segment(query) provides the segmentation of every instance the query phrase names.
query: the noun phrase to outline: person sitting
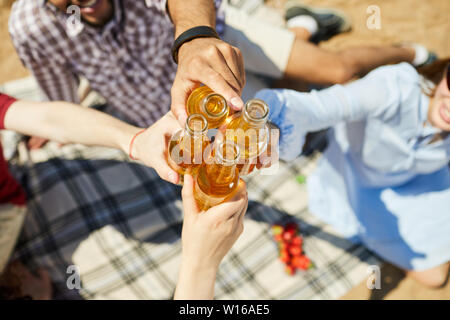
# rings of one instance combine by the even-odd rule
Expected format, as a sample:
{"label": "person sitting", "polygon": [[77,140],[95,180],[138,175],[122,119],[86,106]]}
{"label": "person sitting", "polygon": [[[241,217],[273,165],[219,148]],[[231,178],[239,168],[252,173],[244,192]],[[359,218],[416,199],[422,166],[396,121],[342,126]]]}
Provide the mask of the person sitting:
{"label": "person sitting", "polygon": [[430,287],[439,287],[445,284],[448,276],[450,256],[449,212],[450,194],[450,59],[446,58],[418,70],[407,63],[380,67],[361,79],[345,85],[335,85],[326,89],[304,93],[284,89],[260,91],[256,96],[266,101],[271,106],[269,119],[280,128],[280,159],[291,160],[300,154],[306,133],[332,127],[328,133],[329,144],[318,164],[318,169],[308,178],[309,210],[354,242],[361,243],[384,259],[405,270],[409,276]]}

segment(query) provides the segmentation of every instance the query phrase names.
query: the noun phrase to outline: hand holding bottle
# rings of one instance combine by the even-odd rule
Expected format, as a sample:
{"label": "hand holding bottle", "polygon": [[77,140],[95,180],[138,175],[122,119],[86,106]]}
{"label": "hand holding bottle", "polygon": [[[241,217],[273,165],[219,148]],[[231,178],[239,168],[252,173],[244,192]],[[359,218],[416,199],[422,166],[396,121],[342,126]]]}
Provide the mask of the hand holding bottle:
{"label": "hand holding bottle", "polygon": [[161,178],[172,183],[177,184],[180,178],[178,173],[170,167],[167,161],[168,147],[168,143],[172,135],[181,129],[181,127],[172,112],[170,111],[146,130],[136,136],[130,147],[130,156],[135,159],[141,161],[146,165],[155,169]]}
{"label": "hand holding bottle", "polygon": [[191,175],[185,175],[183,191],[182,190],[184,218],[182,234],[182,258],[178,283],[174,299],[209,299],[213,297],[214,283],[219,264],[243,231],[243,220],[248,204],[248,198],[245,183],[241,180],[238,187],[238,191],[228,200],[205,211],[199,211],[194,195],[194,181]]}

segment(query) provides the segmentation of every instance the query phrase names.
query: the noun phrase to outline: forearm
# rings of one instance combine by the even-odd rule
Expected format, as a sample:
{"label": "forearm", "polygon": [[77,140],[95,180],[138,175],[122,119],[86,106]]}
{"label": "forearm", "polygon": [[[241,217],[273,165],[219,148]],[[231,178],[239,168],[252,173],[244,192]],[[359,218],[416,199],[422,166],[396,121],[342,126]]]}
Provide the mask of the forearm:
{"label": "forearm", "polygon": [[213,267],[209,268],[199,267],[189,263],[189,259],[182,258],[182,260],[180,268],[178,281],[174,297],[175,300],[209,300],[214,298],[214,286],[216,278],[217,268]]}
{"label": "forearm", "polygon": [[205,26],[215,27],[215,19],[216,15],[215,10],[214,1],[210,0],[185,0],[181,1],[177,0],[168,0],[168,10],[175,27],[175,38],[188,29],[194,27],[202,25]]}
{"label": "forearm", "polygon": [[86,145],[92,145],[110,147],[120,149],[126,152],[132,136],[140,129],[99,111],[65,102],[35,102],[17,101],[8,110],[5,117],[5,125],[6,129],[13,130],[31,136],[37,136],[62,143],[78,143]]}

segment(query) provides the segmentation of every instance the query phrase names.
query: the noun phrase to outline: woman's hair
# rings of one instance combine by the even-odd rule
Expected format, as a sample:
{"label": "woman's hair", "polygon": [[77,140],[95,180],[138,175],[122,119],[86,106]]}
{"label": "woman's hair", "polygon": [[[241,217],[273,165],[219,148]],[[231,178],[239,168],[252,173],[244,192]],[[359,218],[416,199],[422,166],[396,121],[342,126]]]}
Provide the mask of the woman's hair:
{"label": "woman's hair", "polygon": [[432,63],[428,65],[418,68],[417,71],[427,80],[433,84],[433,86],[427,90],[426,94],[430,96],[434,96],[436,87],[442,79],[446,70],[446,66],[450,63],[450,57],[448,57],[443,59],[439,59]]}

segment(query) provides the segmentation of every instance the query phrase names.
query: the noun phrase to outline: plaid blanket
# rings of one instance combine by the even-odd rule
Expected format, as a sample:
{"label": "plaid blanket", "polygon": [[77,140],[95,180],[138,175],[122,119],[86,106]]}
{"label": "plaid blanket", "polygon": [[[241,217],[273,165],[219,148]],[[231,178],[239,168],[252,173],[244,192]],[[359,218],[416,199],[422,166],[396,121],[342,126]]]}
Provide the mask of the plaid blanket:
{"label": "plaid blanket", "polygon": [[[118,151],[104,148],[91,148],[74,145],[60,147],[55,143],[50,143],[43,149],[30,152],[20,143],[20,136],[9,134],[3,136],[3,144],[10,155],[13,173],[26,189],[29,198],[28,211],[14,257],[20,259],[31,268],[43,266],[49,270],[55,285],[56,299],[171,299],[176,284],[181,250],[180,235],[182,222],[180,188],[160,180],[154,170],[129,161],[126,155]],[[313,170],[320,153],[310,156],[303,156],[290,163],[281,163],[275,175],[264,175],[257,172],[247,178],[250,203],[245,222],[245,231],[225,258],[220,267],[216,283],[215,299],[337,299],[367,277],[367,266],[381,263],[371,252],[344,239],[308,212],[306,186],[297,182],[296,177],[300,174],[306,175]],[[297,221],[304,238],[304,250],[314,263],[316,268],[290,276],[285,274],[283,265],[278,259],[277,247],[270,234],[271,223]]]}

